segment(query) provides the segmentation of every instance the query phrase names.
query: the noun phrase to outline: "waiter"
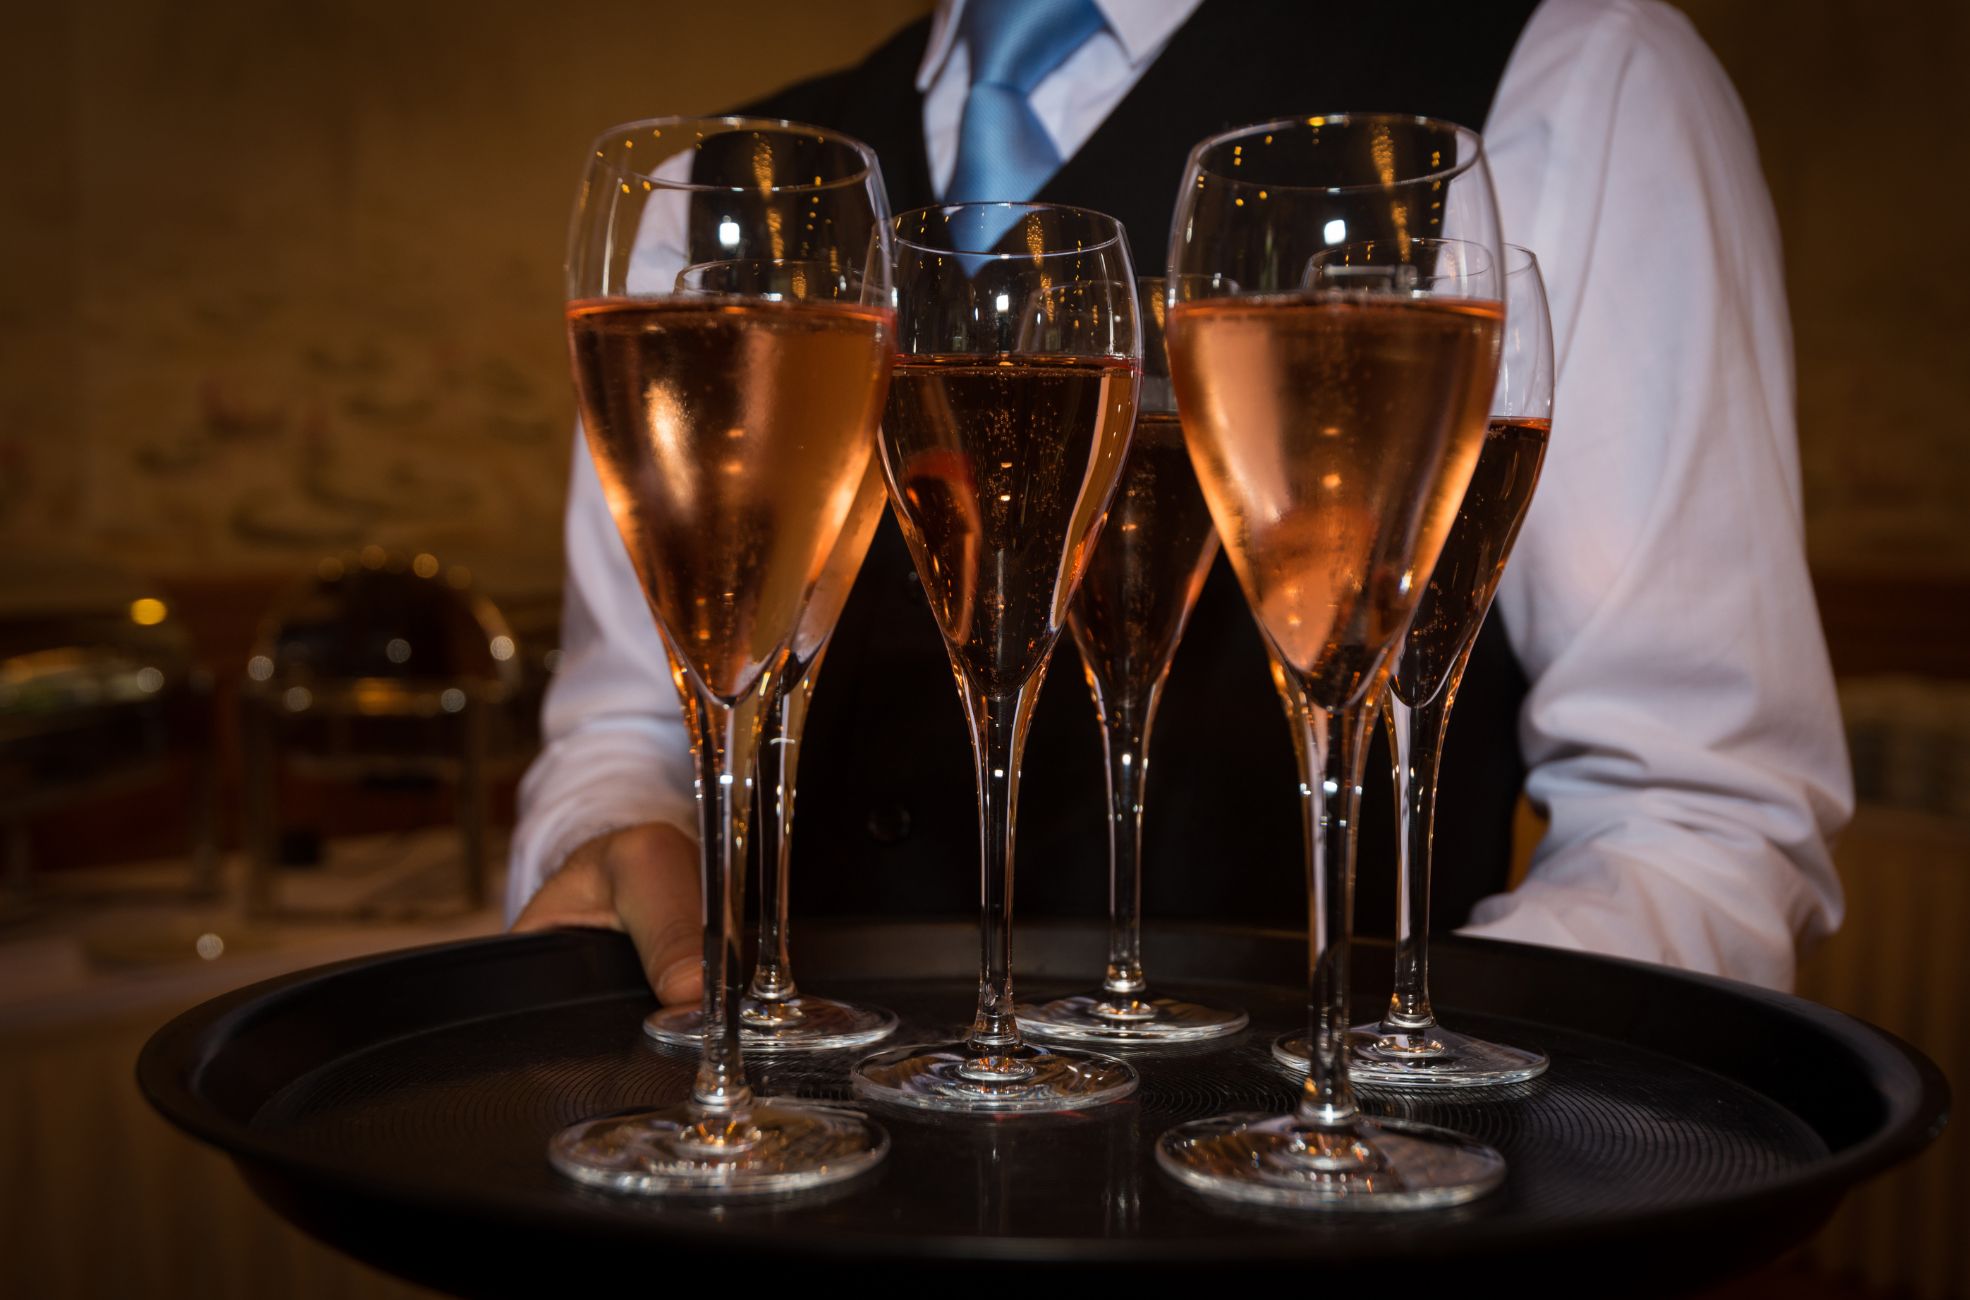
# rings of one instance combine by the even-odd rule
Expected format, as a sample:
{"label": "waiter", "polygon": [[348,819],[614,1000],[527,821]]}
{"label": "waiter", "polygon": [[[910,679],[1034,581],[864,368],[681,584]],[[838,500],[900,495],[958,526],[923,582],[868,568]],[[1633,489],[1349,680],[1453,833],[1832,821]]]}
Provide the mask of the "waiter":
{"label": "waiter", "polygon": [[[1851,813],[1851,785],[1829,665],[1805,566],[1789,334],[1774,221],[1741,105],[1685,19],[1655,0],[1427,0],[1402,6],[1249,0],[945,0],[852,70],[808,81],[742,111],[835,127],[876,147],[896,211],[937,201],[1038,199],[1098,208],[1123,220],[1140,270],[1159,272],[1185,154],[1203,136],[1244,122],[1349,109],[1431,114],[1483,130],[1507,238],[1539,252],[1551,294],[1558,366],[1555,427],[1541,483],[1454,710],[1442,768],[1434,913],[1438,928],[1658,961],[1784,988],[1799,945],[1836,927],[1842,903],[1826,840]],[[544,705],[545,748],[523,782],[508,896],[519,929],[579,923],[627,930],[662,1001],[699,996],[698,856],[689,743],[660,643],[579,437],[568,504],[562,665]],[[976,907],[978,836],[972,756],[944,650],[897,528],[885,518],[839,624],[807,724],[792,877],[795,913],[962,913]],[[1176,657],[1153,743],[1143,894],[1150,914],[1294,925],[1304,914],[1298,777],[1256,629],[1221,559]],[[1103,768],[1091,707],[1063,642],[1027,746],[1019,819],[1018,901],[1022,913],[1102,913],[1106,887]],[[1362,922],[1383,927],[1393,910],[1386,759],[1371,758],[1360,877]],[[1551,822],[1525,881],[1506,894],[1513,810],[1522,789]]]}

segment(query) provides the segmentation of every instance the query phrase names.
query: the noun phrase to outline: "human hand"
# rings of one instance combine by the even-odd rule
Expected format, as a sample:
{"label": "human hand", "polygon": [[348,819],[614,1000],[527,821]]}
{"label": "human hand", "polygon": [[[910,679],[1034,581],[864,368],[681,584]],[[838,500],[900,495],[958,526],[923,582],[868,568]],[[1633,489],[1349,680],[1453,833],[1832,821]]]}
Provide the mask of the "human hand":
{"label": "human hand", "polygon": [[697,844],[676,827],[662,823],[648,823],[612,832],[583,843],[542,885],[513,924],[514,933],[566,926],[605,928],[626,933],[633,942],[650,985],[662,1004],[690,1003],[702,997],[702,926],[700,904],[700,857]]}

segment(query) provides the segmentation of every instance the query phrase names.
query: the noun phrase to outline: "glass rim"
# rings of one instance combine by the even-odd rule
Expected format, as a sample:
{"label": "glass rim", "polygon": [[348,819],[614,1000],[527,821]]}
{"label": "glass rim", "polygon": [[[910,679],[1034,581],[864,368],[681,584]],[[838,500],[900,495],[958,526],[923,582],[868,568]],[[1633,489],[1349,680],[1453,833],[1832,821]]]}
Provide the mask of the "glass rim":
{"label": "glass rim", "polygon": [[[1445,182],[1459,177],[1487,160],[1481,133],[1448,119],[1419,115],[1371,112],[1343,112],[1278,118],[1263,122],[1233,127],[1204,138],[1191,148],[1186,171],[1208,176],[1233,186],[1282,192],[1338,194],[1384,192],[1419,185]],[[1208,152],[1244,137],[1300,127],[1359,123],[1377,121],[1446,128],[1458,137],[1467,137],[1475,147],[1471,156],[1450,167],[1403,177],[1394,181],[1341,185],[1312,185],[1277,182],[1249,181],[1204,163]]]}
{"label": "glass rim", "polygon": [[1503,274],[1507,276],[1520,275],[1530,272],[1539,273],[1543,280],[1543,271],[1537,254],[1527,246],[1501,240],[1500,247],[1502,254]]}
{"label": "glass rim", "polygon": [[[895,244],[926,252],[968,257],[1025,261],[1054,257],[1090,254],[1121,245],[1125,241],[1126,232],[1119,219],[1098,210],[1080,206],[1034,201],[973,201],[924,205],[899,212],[890,220]],[[999,252],[983,249],[964,249],[907,237],[902,231],[903,218],[926,213],[953,213],[961,210],[990,208],[1032,212],[1061,212],[1089,218],[1112,227],[1112,233],[1098,242],[1043,252]]]}
{"label": "glass rim", "polygon": [[[862,185],[879,173],[879,161],[874,148],[854,136],[832,129],[790,119],[737,115],[710,116],[674,115],[647,118],[616,124],[596,136],[592,142],[590,170],[644,183],[655,189],[691,193],[787,195],[824,192]],[[623,165],[609,146],[621,136],[647,131],[659,139],[666,128],[717,128],[700,134],[699,140],[748,131],[769,131],[827,141],[847,147],[862,163],[854,172],[822,181],[763,187],[756,184],[722,185],[662,178]]]}

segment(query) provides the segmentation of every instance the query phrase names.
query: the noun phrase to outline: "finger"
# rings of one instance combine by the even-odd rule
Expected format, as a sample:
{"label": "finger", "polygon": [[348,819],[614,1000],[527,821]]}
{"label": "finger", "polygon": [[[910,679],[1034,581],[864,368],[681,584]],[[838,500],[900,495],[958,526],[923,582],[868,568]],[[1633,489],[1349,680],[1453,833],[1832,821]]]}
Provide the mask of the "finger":
{"label": "finger", "polygon": [[623,926],[612,903],[610,882],[602,867],[599,841],[594,847],[587,845],[573,853],[558,871],[544,881],[514,921],[511,929],[517,933],[564,926],[580,926],[621,930]]}
{"label": "finger", "polygon": [[608,871],[613,887],[615,913],[637,949],[646,975],[660,1002],[673,1005],[702,997],[702,917],[700,905],[699,858],[696,844],[672,826],[650,825],[622,833],[609,849]]}

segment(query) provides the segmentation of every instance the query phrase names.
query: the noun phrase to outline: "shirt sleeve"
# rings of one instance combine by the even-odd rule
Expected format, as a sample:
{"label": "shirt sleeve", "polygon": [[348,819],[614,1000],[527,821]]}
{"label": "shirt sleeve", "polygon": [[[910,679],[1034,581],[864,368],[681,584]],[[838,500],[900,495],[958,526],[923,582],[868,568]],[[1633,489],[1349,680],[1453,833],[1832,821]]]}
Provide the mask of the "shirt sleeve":
{"label": "shirt sleeve", "polygon": [[648,822],[668,822],[697,837],[695,782],[689,734],[655,622],[608,509],[585,439],[576,433],[565,529],[567,567],[560,664],[547,692],[542,717],[544,747],[520,783],[518,818],[512,843],[506,901],[509,923],[543,882],[582,843],[606,832]]}
{"label": "shirt sleeve", "polygon": [[1488,133],[1507,236],[1540,254],[1552,299],[1559,370],[1553,431],[1543,477],[1495,604],[1531,686],[1520,720],[1530,798],[1551,820],[1527,878],[1516,891],[1481,902],[1466,933],[1623,955],[1785,988],[1793,979],[1796,947],[1837,927],[1843,903],[1827,840],[1851,815],[1851,782],[1833,683],[1805,561],[1790,340],[1776,224],[1745,115],[1721,69],[1682,16],[1649,0],[1548,0],[1529,25],[1507,71]]}

